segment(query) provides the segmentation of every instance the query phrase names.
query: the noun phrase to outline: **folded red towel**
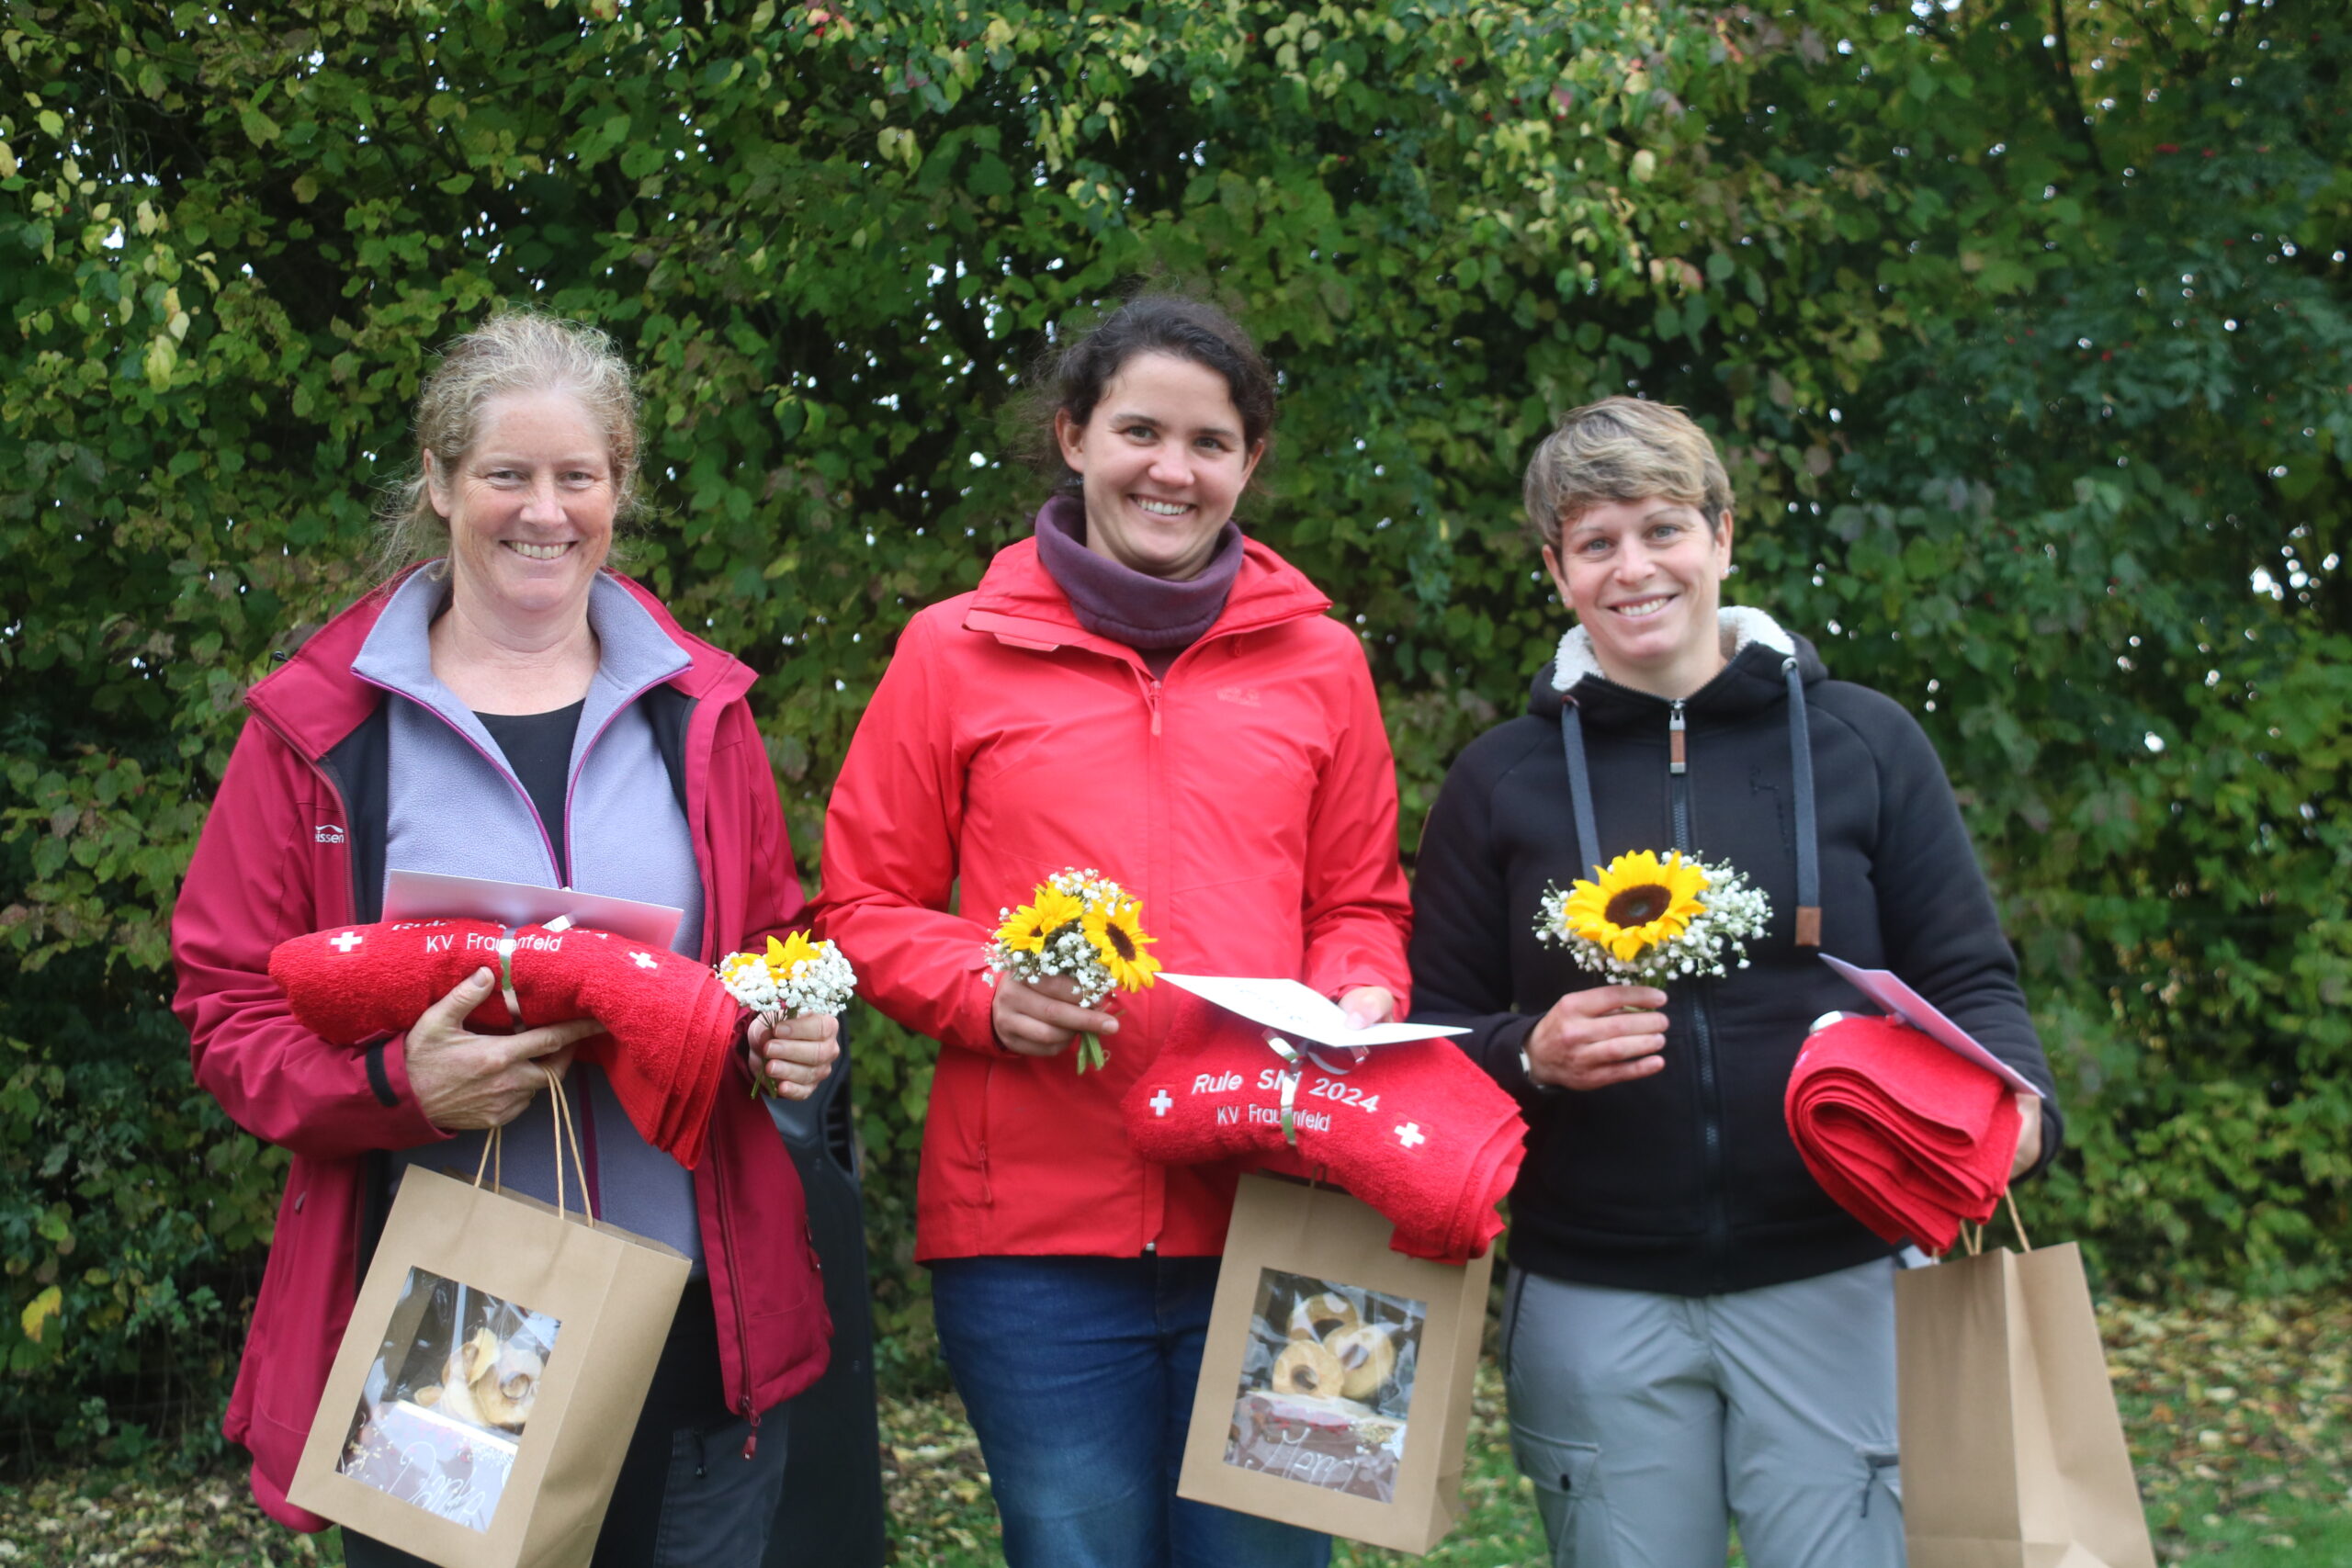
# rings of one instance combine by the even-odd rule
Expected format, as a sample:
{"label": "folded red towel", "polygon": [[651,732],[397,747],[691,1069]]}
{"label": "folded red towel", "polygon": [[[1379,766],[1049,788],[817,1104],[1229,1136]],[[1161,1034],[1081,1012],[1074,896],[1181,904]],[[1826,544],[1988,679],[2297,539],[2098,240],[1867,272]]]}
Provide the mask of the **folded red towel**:
{"label": "folded red towel", "polygon": [[[499,989],[468,1018],[468,1027],[491,1032],[593,1017],[607,1031],[580,1043],[577,1055],[605,1071],[618,1100],[642,1135],[691,1169],[702,1158],[711,1109],[745,1013],[711,969],[690,958],[595,930],[526,927],[514,931],[510,979],[523,1016],[513,1019]],[[341,927],[289,940],[273,951],[269,969],[304,1025],[331,1043],[348,1045],[409,1029],[424,1011],[480,967],[499,973],[503,926],[479,920],[435,920]]]}
{"label": "folded red towel", "polygon": [[2005,1190],[2023,1126],[2012,1088],[2006,1080],[1895,1019],[1847,1017],[1810,1035],[1792,1070],[1783,1104],[1789,1129],[1807,1168],[1830,1196],[1884,1241],[1911,1241],[1938,1255],[1953,1246],[1962,1220],[1982,1224],[1991,1217]]}
{"label": "folded red towel", "polygon": [[1524,1154],[1525,1126],[1511,1098],[1448,1041],[1442,1039],[1374,1048],[1360,1066],[1327,1047],[1322,1055],[1351,1069],[1340,1075],[1305,1060],[1292,1104],[1297,1146],[1289,1146],[1283,1132],[1281,1083],[1286,1064],[1266,1044],[1266,1031],[1187,994],[1180,998],[1159,1053],[1121,1100],[1128,1138],[1144,1156],[1165,1164],[1196,1164],[1250,1155],[1253,1167],[1328,1178],[1378,1211],[1396,1226],[1392,1247],[1412,1256],[1458,1262],[1480,1254],[1504,1226],[1496,1206],[1509,1191]]}

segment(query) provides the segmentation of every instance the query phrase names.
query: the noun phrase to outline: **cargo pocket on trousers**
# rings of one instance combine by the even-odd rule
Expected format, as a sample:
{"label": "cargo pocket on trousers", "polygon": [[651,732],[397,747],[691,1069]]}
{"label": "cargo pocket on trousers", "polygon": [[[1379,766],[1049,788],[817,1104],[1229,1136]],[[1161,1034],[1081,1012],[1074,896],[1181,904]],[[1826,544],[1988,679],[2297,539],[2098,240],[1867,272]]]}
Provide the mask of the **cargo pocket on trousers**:
{"label": "cargo pocket on trousers", "polygon": [[1533,1432],[1514,1422],[1510,1432],[1515,1462],[1534,1486],[1539,1510],[1551,1542],[1554,1568],[1618,1568],[1611,1521],[1600,1474],[1600,1450],[1595,1445],[1558,1441]]}
{"label": "cargo pocket on trousers", "polygon": [[1858,1448],[1856,1451],[1863,1468],[1860,1501],[1860,1516],[1871,1518],[1874,1507],[1891,1507],[1895,1517],[1901,1517],[1902,1494],[1899,1451],[1894,1449]]}

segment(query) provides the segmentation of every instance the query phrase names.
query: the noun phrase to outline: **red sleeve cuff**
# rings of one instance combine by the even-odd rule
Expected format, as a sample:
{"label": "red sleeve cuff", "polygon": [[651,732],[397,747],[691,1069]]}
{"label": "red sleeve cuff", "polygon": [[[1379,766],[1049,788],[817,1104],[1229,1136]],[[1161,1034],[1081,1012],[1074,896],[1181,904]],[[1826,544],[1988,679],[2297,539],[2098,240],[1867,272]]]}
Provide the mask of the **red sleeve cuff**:
{"label": "red sleeve cuff", "polygon": [[367,1050],[368,1072],[371,1087],[377,1089],[379,1101],[387,1086],[392,1098],[385,1103],[398,1120],[408,1124],[404,1141],[388,1146],[401,1147],[447,1141],[454,1135],[430,1122],[420,1107],[405,1070],[405,1033],[390,1037]]}

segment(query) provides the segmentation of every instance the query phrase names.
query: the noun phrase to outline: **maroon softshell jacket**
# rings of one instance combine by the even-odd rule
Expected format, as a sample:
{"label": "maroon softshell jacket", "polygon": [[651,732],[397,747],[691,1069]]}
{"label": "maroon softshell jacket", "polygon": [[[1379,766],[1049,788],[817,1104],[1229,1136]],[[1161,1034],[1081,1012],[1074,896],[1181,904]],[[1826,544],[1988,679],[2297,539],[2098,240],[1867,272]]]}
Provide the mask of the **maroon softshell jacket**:
{"label": "maroon softshell jacket", "polygon": [[[286,938],[354,920],[354,823],[322,759],[368,718],[385,695],[349,670],[388,594],[379,590],[344,611],[246,695],[251,712],[207,820],[173,918],[176,1012],[190,1031],[194,1076],[242,1127],[293,1155],[257,1303],[223,1429],[253,1453],[252,1489],[269,1515],[298,1529],[320,1530],[328,1521],[288,1504],[286,1495],[356,1294],[367,1154],[441,1140],[409,1092],[401,1039],[369,1054],[328,1044],[297,1024],[266,969],[270,950]],[[753,1419],[822,1375],[831,1337],[797,1174],[763,1103],[750,1099],[747,1092],[722,1093],[695,1190],[714,1299],[727,1399]],[[744,698],[755,677],[746,665],[684,632],[648,592],[621,579],[693,662],[670,682],[691,704],[684,746],[685,802],[705,896],[704,961],[791,926],[803,906],[768,758]]]}

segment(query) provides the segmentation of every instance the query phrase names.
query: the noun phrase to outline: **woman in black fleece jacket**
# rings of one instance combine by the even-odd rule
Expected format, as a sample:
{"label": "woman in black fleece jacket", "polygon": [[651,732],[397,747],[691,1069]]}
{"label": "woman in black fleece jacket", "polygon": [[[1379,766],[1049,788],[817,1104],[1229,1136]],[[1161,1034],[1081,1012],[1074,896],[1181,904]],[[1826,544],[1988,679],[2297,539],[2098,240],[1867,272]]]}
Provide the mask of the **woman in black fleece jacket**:
{"label": "woman in black fleece jacket", "polygon": [[[1597,1568],[1721,1562],[1729,1514],[1756,1568],[1903,1562],[1894,1463],[1891,1250],[1835,1205],[1805,1171],[1782,1119],[1786,1080],[1813,1020],[1834,1010],[1873,1010],[1818,954],[1894,971],[1992,1051],[2046,1089],[2052,1083],[1991,899],[1936,753],[1910,715],[1883,694],[1829,678],[1813,649],[1759,611],[1719,606],[1733,540],[1730,486],[1705,434],[1676,410],[1618,398],[1567,414],[1530,467],[1528,509],[1554,581],[1579,621],[1534,680],[1527,714],[1488,731],[1456,760],[1427,825],[1417,865],[1412,954],[1416,1021],[1468,1026],[1459,1043],[1525,1103],[1531,1151],[1513,1193],[1504,1349],[1518,1460],[1534,1483],[1558,1562]],[[1739,871],[1771,901],[1771,922],[1743,969],[1661,988],[1605,983],[1535,936],[1539,901],[1624,852],[1678,850]],[[2019,1173],[2055,1152],[2059,1118],[2047,1099],[2028,1115]]]}

